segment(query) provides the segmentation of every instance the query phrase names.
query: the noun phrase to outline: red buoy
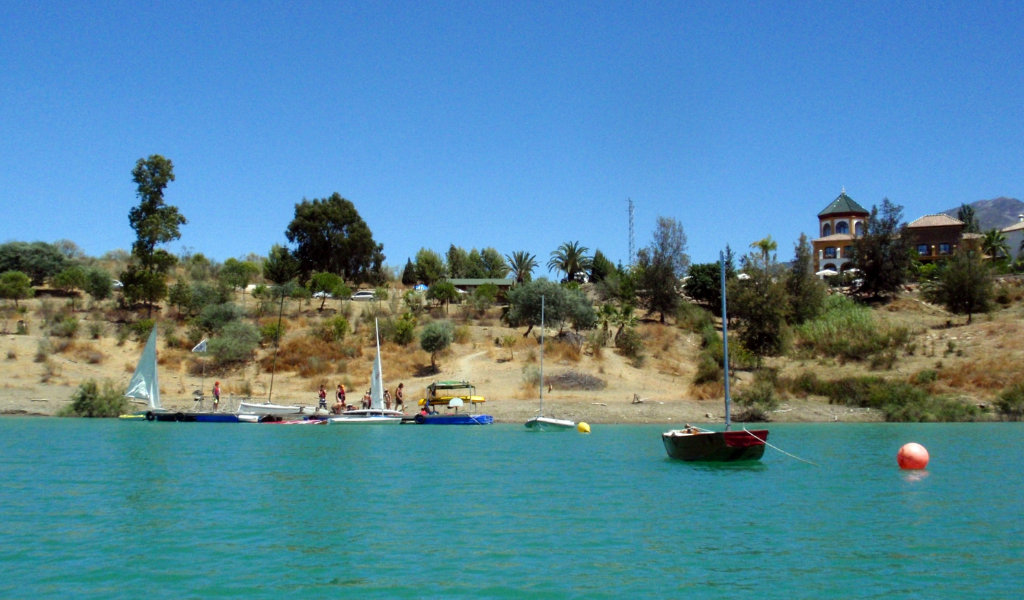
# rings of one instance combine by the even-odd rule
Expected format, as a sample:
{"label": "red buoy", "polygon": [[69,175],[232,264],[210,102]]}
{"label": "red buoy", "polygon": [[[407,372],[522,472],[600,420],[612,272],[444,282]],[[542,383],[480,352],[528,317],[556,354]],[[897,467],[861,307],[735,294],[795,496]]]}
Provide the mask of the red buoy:
{"label": "red buoy", "polygon": [[908,443],[901,447],[897,455],[897,460],[901,469],[912,470],[925,469],[929,461],[929,455],[927,450],[919,444],[915,443]]}

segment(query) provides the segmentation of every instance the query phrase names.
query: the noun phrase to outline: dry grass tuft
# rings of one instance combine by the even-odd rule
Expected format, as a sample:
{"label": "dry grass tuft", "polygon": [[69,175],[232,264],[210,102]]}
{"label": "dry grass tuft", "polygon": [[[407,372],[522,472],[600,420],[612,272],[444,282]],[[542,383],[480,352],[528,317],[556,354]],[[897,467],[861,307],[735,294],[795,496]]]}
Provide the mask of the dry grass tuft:
{"label": "dry grass tuft", "polygon": [[185,354],[182,350],[172,349],[168,349],[158,355],[158,364],[170,368],[179,369],[184,359]]}
{"label": "dry grass tuft", "polygon": [[553,361],[564,361],[574,363],[578,363],[582,357],[582,350],[576,346],[568,343],[560,342],[548,342],[545,346],[545,359]]}
{"label": "dry grass tuft", "polygon": [[1009,353],[994,353],[981,358],[961,362],[939,370],[939,380],[951,388],[965,391],[978,390],[999,390],[1015,383],[1024,382],[1024,373],[1020,368],[1019,359]]}
{"label": "dry grass tuft", "polygon": [[78,347],[75,352],[75,357],[88,363],[96,365],[101,364],[105,361],[106,355],[97,348],[91,345]]}
{"label": "dry grass tuft", "polygon": [[690,386],[690,394],[693,399],[698,400],[711,400],[724,398],[724,382],[720,381],[714,381],[698,384],[694,384]]}

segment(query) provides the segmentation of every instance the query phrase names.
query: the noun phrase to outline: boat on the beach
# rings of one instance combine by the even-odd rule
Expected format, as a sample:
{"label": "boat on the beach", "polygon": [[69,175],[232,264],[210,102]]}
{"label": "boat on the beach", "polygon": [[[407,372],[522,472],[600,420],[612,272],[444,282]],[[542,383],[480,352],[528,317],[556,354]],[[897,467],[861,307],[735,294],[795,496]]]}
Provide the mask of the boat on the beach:
{"label": "boat on the beach", "polygon": [[379,339],[379,328],[376,328],[376,353],[372,371],[370,393],[370,409],[357,409],[344,412],[340,415],[328,417],[328,421],[332,424],[400,424],[405,415],[403,412],[384,408],[383,395],[384,388],[383,383]]}
{"label": "boat on the beach", "polygon": [[306,412],[309,407],[294,405],[283,405],[267,402],[265,403],[241,401],[237,410],[237,414],[262,415],[280,415],[309,414]]}
{"label": "boat on the beach", "polygon": [[769,431],[764,429],[748,431],[731,431],[729,367],[725,274],[725,266],[724,253],[720,253],[721,279],[724,383],[725,406],[725,431],[717,432],[692,426],[688,424],[682,429],[669,431],[662,434],[662,440],[668,455],[672,458],[689,461],[724,462],[760,460],[764,453]]}
{"label": "boat on the beach", "polygon": [[456,412],[441,414],[433,413],[425,414],[421,412],[411,419],[406,418],[403,422],[412,422],[417,424],[434,425],[486,425],[493,424],[494,420],[492,416],[484,414],[460,413],[458,411],[464,404],[462,398],[453,398],[447,404],[447,408],[454,410]]}
{"label": "boat on the beach", "polygon": [[[464,407],[468,403],[470,408],[475,410],[477,405],[485,402],[484,397],[476,394],[475,386],[465,380],[432,382],[425,390],[424,398],[419,401],[419,405],[427,414],[421,413],[412,418],[406,418],[405,422],[412,422],[418,424],[447,425],[485,425],[493,423],[493,417],[485,414],[465,413],[459,413],[459,409]],[[439,405],[455,412],[438,414],[435,409]]]}
{"label": "boat on the beach", "polygon": [[543,373],[544,341],[544,323],[545,317],[544,315],[545,303],[543,295],[541,298],[541,326],[540,371],[540,398],[538,416],[529,419],[524,425],[529,429],[535,431],[563,431],[576,428],[576,423],[570,420],[545,417],[543,413],[544,382]]}

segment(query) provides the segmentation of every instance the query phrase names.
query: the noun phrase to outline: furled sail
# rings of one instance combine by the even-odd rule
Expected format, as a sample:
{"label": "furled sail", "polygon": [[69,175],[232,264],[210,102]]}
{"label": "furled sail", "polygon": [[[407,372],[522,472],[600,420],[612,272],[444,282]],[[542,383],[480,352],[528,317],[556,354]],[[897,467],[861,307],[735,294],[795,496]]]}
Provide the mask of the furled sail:
{"label": "furled sail", "polygon": [[146,402],[151,409],[162,409],[159,394],[159,385],[157,375],[157,365],[156,346],[157,330],[155,326],[150,335],[141,357],[130,381],[125,396]]}
{"label": "furled sail", "polygon": [[[371,408],[380,410],[384,408],[383,399],[383,390],[382,371],[379,342],[379,329],[377,329],[376,336],[376,355],[373,367],[371,383]],[[375,328],[378,327],[375,320]]]}

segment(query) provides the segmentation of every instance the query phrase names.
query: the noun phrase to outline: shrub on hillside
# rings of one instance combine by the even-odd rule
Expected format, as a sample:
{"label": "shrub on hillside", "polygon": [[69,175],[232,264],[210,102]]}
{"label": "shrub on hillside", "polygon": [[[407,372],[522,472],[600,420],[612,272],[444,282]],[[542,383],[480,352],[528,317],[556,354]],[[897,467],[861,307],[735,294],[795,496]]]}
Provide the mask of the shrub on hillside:
{"label": "shrub on hillside", "polygon": [[75,417],[116,417],[129,411],[129,406],[122,390],[116,387],[112,380],[104,380],[101,384],[92,378],[80,384],[72,396],[72,403],[59,411],[58,416]]}
{"label": "shrub on hillside", "polygon": [[323,320],[312,328],[311,335],[326,342],[331,343],[342,341],[351,330],[348,320],[341,316],[335,316]]}
{"label": "shrub on hillside", "polygon": [[1019,421],[1024,419],[1024,383],[1018,383],[1008,387],[1001,393],[999,398],[996,403],[996,406],[1001,415],[1011,421]]}
{"label": "shrub on hillside", "polygon": [[69,338],[75,338],[79,330],[80,323],[77,318],[68,316],[61,319],[53,324],[51,328],[51,335],[58,337]]}
{"label": "shrub on hillside", "polygon": [[623,330],[616,340],[616,346],[624,356],[630,358],[633,365],[638,368],[643,365],[645,344],[642,334],[635,328],[630,327]]}
{"label": "shrub on hillside", "polygon": [[260,333],[254,325],[242,322],[233,322],[224,326],[219,334],[209,340],[208,351],[218,366],[225,366],[247,362],[252,358],[260,339]]}
{"label": "shrub on hillside", "polygon": [[705,327],[710,327],[713,331],[712,315],[710,311],[690,302],[681,302],[676,312],[676,321],[679,328],[696,333],[701,333]]}
{"label": "shrub on hillside", "polygon": [[910,339],[910,331],[904,327],[883,328],[878,326],[871,310],[842,295],[835,295],[828,298],[822,315],[796,328],[797,337],[796,346],[806,356],[828,356],[848,360],[860,361],[887,350],[905,347]]}
{"label": "shrub on hillside", "polygon": [[217,304],[210,304],[203,308],[198,317],[194,321],[203,331],[215,334],[219,333],[222,329],[230,323],[238,321],[244,316],[243,311],[233,303],[228,302]]}

